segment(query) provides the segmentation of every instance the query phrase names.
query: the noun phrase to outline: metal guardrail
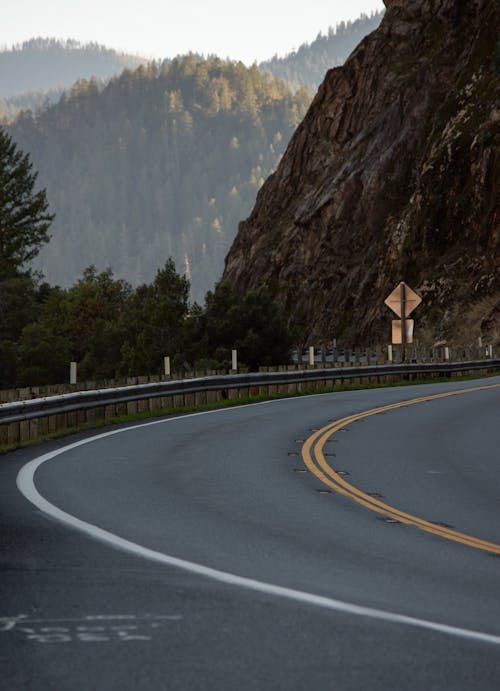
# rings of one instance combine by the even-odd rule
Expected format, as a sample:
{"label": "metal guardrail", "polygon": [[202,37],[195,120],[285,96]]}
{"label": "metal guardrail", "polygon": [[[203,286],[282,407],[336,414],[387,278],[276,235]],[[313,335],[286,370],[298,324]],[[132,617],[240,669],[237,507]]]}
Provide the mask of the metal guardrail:
{"label": "metal guardrail", "polygon": [[69,413],[148,399],[213,391],[226,391],[243,388],[296,384],[329,380],[347,380],[363,377],[400,376],[434,374],[450,375],[454,373],[488,369],[500,369],[500,359],[450,363],[378,365],[371,366],[326,368],[297,371],[251,373],[242,375],[207,376],[207,377],[137,385],[90,391],[83,391],[35,399],[0,404],[0,426],[65,413]]}

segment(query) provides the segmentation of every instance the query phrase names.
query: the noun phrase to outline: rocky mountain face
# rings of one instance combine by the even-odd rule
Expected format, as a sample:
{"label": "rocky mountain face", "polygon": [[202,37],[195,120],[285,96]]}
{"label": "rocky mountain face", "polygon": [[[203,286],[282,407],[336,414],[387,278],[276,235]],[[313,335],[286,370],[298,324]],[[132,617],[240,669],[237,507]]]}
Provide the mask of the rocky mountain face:
{"label": "rocky mountain face", "polygon": [[414,314],[417,334],[432,341],[444,338],[463,343],[476,341],[481,332],[500,341],[500,2],[496,0],[385,0],[387,10],[380,27],[362,41],[343,66],[329,71],[305,117],[295,133],[278,168],[261,189],[251,216],[240,224],[238,235],[227,257],[223,280],[242,292],[265,284],[286,307],[291,319],[305,337],[326,342],[335,337],[361,343],[389,342],[391,313],[382,301],[402,279],[421,294],[423,303]]}

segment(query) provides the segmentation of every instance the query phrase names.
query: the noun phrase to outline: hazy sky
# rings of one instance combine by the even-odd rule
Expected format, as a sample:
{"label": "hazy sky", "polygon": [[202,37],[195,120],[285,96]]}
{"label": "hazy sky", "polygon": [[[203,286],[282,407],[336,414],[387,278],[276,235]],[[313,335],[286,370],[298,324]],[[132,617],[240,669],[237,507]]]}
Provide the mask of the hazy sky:
{"label": "hazy sky", "polygon": [[247,63],[264,60],[275,54],[282,55],[315,38],[321,30],[324,34],[329,26],[335,26],[339,21],[356,18],[362,13],[368,13],[384,8],[383,0],[255,0],[245,3],[234,0],[1,0],[0,47],[6,48],[35,36],[77,39],[82,42],[93,41],[116,49],[156,58],[170,57],[190,51],[240,59]]}

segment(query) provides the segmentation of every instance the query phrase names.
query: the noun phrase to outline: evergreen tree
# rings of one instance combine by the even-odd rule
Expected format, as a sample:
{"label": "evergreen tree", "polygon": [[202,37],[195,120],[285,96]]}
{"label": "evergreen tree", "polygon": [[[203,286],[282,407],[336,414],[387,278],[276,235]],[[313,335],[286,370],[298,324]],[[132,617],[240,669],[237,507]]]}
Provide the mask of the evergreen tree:
{"label": "evergreen tree", "polygon": [[24,327],[37,318],[40,308],[40,302],[43,298],[44,287],[38,289],[33,278],[28,275],[19,275],[0,281],[0,387],[13,386],[16,382],[18,374],[18,340]]}
{"label": "evergreen tree", "polygon": [[121,360],[120,369],[121,373],[131,375],[160,372],[164,356],[168,355],[173,356],[182,350],[182,338],[184,327],[184,321],[188,313],[189,281],[177,273],[174,263],[170,258],[163,268],[158,271],[152,284],[139,286],[131,298],[127,312],[127,337],[121,349]]}
{"label": "evergreen tree", "polygon": [[[15,380],[17,386],[23,385],[30,386],[67,382],[69,363],[74,357],[71,347],[71,337],[68,293],[58,288],[48,288],[37,319],[26,325],[17,344],[17,370]],[[5,372],[2,377],[4,382],[8,380]]]}
{"label": "evergreen tree", "polygon": [[24,265],[37,255],[42,244],[49,240],[48,231],[54,216],[48,213],[48,205],[45,190],[34,191],[37,173],[32,172],[32,165],[28,155],[18,150],[11,137],[0,127],[0,281],[4,281],[19,274]]}
{"label": "evergreen tree", "polygon": [[231,349],[237,349],[240,362],[251,369],[255,369],[260,365],[266,366],[288,363],[295,336],[288,326],[284,312],[265,289],[249,292],[244,295],[238,295],[227,284],[219,284],[215,290],[207,292],[205,310],[197,313],[198,327],[197,338],[201,357],[211,359],[218,366],[228,367],[231,360]]}
{"label": "evergreen tree", "polygon": [[69,327],[68,331],[71,359],[78,362],[80,375],[85,378],[100,378],[113,377],[120,359],[120,350],[126,334],[127,312],[132,289],[128,283],[120,279],[115,279],[110,269],[98,273],[93,265],[83,271],[83,277],[68,291],[68,304],[66,317]]}
{"label": "evergreen tree", "polygon": [[17,380],[18,360],[18,341],[23,327],[36,319],[43,290],[36,285],[36,280],[25,266],[38,252],[41,244],[48,241],[48,229],[53,218],[48,212],[48,206],[45,191],[34,192],[36,177],[28,156],[19,151],[9,135],[0,127],[0,382],[5,386],[13,385]]}

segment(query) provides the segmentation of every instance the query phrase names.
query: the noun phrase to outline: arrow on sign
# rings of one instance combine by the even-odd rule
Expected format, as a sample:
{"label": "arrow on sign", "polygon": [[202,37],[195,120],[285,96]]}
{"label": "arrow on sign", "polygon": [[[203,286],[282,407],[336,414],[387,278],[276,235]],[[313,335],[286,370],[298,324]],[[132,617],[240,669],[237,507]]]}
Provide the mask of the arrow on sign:
{"label": "arrow on sign", "polygon": [[403,282],[401,282],[386,299],[384,303],[402,319],[406,319],[411,313],[422,301],[422,299],[419,295]]}

